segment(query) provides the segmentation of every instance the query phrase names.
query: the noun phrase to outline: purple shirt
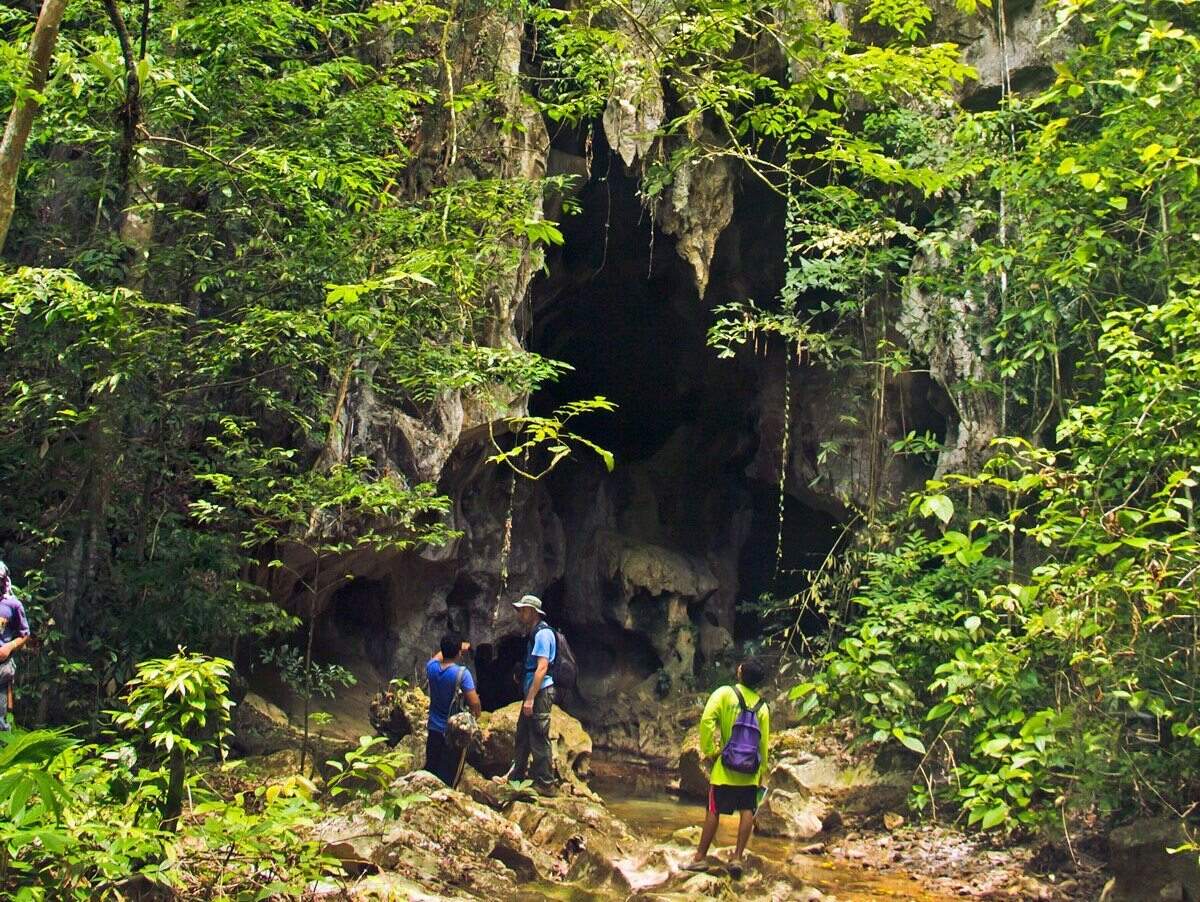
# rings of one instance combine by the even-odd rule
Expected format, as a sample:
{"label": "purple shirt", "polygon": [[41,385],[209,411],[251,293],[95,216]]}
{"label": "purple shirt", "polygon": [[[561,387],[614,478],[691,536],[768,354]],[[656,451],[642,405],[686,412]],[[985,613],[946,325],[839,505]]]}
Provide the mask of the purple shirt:
{"label": "purple shirt", "polygon": [[31,633],[22,603],[10,594],[0,599],[0,644],[5,644],[19,637],[28,637]]}

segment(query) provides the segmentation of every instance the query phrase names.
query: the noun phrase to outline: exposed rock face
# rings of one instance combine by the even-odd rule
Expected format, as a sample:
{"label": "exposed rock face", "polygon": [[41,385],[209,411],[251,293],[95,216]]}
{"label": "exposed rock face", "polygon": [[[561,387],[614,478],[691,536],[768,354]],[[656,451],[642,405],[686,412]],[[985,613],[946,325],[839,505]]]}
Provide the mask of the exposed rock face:
{"label": "exposed rock face", "polygon": [[1176,819],[1139,820],[1111,832],[1109,839],[1110,867],[1115,876],[1106,888],[1101,898],[1106,902],[1130,902],[1153,899],[1200,899],[1200,868],[1194,853],[1171,854],[1166,850],[1182,846],[1187,840],[1182,824]]}
{"label": "exposed rock face", "polygon": [[[491,777],[506,773],[513,761],[516,727],[522,703],[517,702],[485,716],[481,725],[485,732],[482,747],[471,751],[468,757],[469,762],[485,776]],[[587,776],[592,750],[592,740],[579,721],[556,706],[551,713],[551,741],[558,773],[563,778],[582,778]]]}
{"label": "exposed rock face", "polygon": [[702,799],[707,796],[709,788],[709,769],[700,751],[698,728],[692,728],[684,737],[678,759],[679,788],[681,793],[692,798]]}
{"label": "exposed rock face", "polygon": [[1035,0],[1023,0],[997,7],[1007,17],[1002,31],[996,15],[967,17],[951,4],[936,12],[937,32],[947,34],[961,46],[965,61],[976,69],[979,77],[973,92],[998,89],[1008,80],[1015,92],[1025,89],[1032,83],[1045,79],[1054,63],[1064,59],[1072,44],[1070,33],[1059,32],[1053,4]]}
{"label": "exposed rock face", "polygon": [[[292,723],[284,710],[256,693],[250,691],[234,709],[232,745],[236,751],[246,755],[265,756],[295,752],[302,747],[304,740],[302,727]],[[355,742],[319,735],[314,728],[309,735],[310,760],[321,766],[328,760],[343,755],[355,746]]]}
{"label": "exposed rock face", "polygon": [[733,217],[735,180],[733,164],[725,157],[706,157],[685,163],[675,175],[666,196],[658,208],[658,215],[664,232],[677,238],[676,250],[692,268],[699,298],[704,298],[709,282],[710,268],[719,238]]}
{"label": "exposed rock face", "polygon": [[614,90],[602,117],[602,126],[611,145],[627,167],[632,167],[639,157],[645,157],[657,138],[656,131],[662,125],[665,115],[665,103],[660,76],[655,65],[649,61],[654,56],[648,52],[645,58],[630,57],[623,60],[615,79]]}
{"label": "exposed rock face", "polygon": [[[446,180],[570,172],[582,176],[572,190],[584,211],[562,222],[567,246],[549,251],[546,276],[536,279],[544,255],[523,243],[496,248],[493,280],[479,303],[490,311],[477,341],[496,348],[528,346],[577,368],[534,406],[542,414],[562,402],[604,393],[620,404],[617,422],[588,434],[617,454],[617,471],[608,475],[581,450],[543,481],[529,482],[488,461],[509,417],[527,412],[529,401],[489,386],[471,393],[453,392],[401,409],[376,395],[369,381],[348,384],[328,459],[362,454],[406,482],[434,481],[453,502],[448,524],[462,535],[444,546],[397,554],[353,554],[340,561],[320,599],[320,648],[333,659],[366,659],[382,677],[421,678],[421,666],[446,628],[464,631],[476,647],[473,663],[489,708],[515,699],[509,673],[524,645],[509,600],[529,591],[545,598],[552,621],[571,636],[582,668],[578,692],[560,702],[584,717],[598,744],[649,761],[670,762],[692,714],[666,704],[709,689],[755,627],[738,609],[773,584],[780,481],[787,496],[784,529],[795,533],[789,567],[812,566],[829,549],[848,510],[896,499],[928,477],[977,462],[1000,426],[990,398],[956,388],[988,377],[988,360],[976,337],[992,313],[985,300],[914,289],[887,318],[900,324],[884,337],[929,357],[932,375],[888,379],[881,391],[865,367],[853,376],[794,361],[790,364],[790,400],[784,401],[785,361],[777,351],[719,360],[706,344],[712,304],[732,298],[773,298],[783,280],[783,202],[720,155],[720,140],[698,120],[689,133],[663,137],[654,133],[672,112],[651,54],[632,31],[599,127],[585,137],[552,136],[520,91],[522,20],[491,8],[482,15],[461,15],[450,37],[461,87],[477,75],[501,73],[499,96],[454,119],[436,111],[425,120],[413,188],[419,193]],[[1007,9],[1007,52],[1002,61],[994,19],[962,16],[945,3],[936,10],[931,36],[962,41],[983,79],[977,93],[998,84],[1001,63],[1012,77],[1035,73],[1060,51],[1033,40],[1047,22],[1042,4]],[[888,447],[913,429],[946,437],[936,466],[891,453]],[[689,146],[714,151],[681,156],[647,212],[639,181],[649,161],[660,162]],[[857,12],[840,4],[811,11],[862,29]],[[281,569],[270,576],[274,596],[287,601],[295,587]],[[913,271],[935,274],[941,261],[922,257]],[[782,60],[763,47],[761,65],[778,70]]]}
{"label": "exposed rock face", "polygon": [[[923,288],[921,279],[912,279],[905,297],[897,326],[912,348],[928,357],[931,373],[953,401],[953,412],[949,418],[947,434],[938,458],[935,476],[966,471],[983,463],[989,444],[1002,428],[994,396],[971,386],[985,382],[989,377],[988,353],[981,341],[989,334],[996,313],[989,299],[972,296],[969,292],[951,294]],[[941,257],[919,253],[912,265],[912,276],[934,274],[946,264]],[[957,238],[960,242],[970,240],[973,222],[962,223]]]}

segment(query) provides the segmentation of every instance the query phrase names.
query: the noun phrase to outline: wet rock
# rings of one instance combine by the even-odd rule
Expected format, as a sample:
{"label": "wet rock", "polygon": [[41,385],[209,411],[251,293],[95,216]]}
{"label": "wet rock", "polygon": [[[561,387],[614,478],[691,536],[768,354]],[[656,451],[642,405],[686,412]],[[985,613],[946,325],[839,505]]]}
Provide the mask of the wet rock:
{"label": "wet rock", "polygon": [[532,855],[521,844],[502,839],[495,844],[488,857],[499,861],[515,873],[520,881],[532,881],[538,879],[538,871]]}
{"label": "wet rock", "polygon": [[[522,703],[516,702],[485,716],[481,724],[484,732],[482,743],[468,752],[468,762],[485,776],[496,776],[507,772],[513,761],[516,727]],[[556,706],[551,711],[551,742],[559,775],[564,779],[579,779],[587,776],[592,752],[592,740],[579,721]]]}
{"label": "wet rock", "polygon": [[696,874],[688,878],[679,886],[680,890],[693,895],[716,899],[735,898],[730,879],[726,877],[713,874]]}
{"label": "wet rock", "polygon": [[1115,876],[1102,897],[1108,902],[1128,902],[1158,898],[1171,898],[1176,883],[1185,894],[1181,898],[1200,899],[1200,867],[1194,854],[1170,854],[1166,849],[1178,847],[1187,841],[1182,824],[1177,820],[1169,818],[1139,820],[1112,831],[1109,837],[1109,865]]}
{"label": "wet rock", "polygon": [[431,893],[410,879],[391,873],[382,873],[368,876],[356,881],[347,889],[337,885],[336,892],[329,896],[334,899],[344,899],[347,892],[350,899],[377,902],[381,900],[408,900],[408,902],[445,902],[470,899],[466,896]]}
{"label": "wet rock", "polygon": [[632,886],[624,874],[614,862],[604,856],[585,848],[575,855],[565,876],[569,882],[581,884],[593,890],[615,894],[623,898],[632,891]]}
{"label": "wet rock", "polygon": [[519,826],[522,832],[532,843],[558,857],[568,859],[585,847],[595,856],[602,858],[613,866],[620,857],[636,845],[636,841],[624,823],[612,815],[602,803],[584,799],[561,796],[553,799],[540,799],[537,803],[513,802],[507,813],[508,819]]}
{"label": "wet rock", "polygon": [[699,843],[701,837],[702,829],[699,825],[694,825],[676,830],[672,835],[672,841],[688,846],[693,846]]}

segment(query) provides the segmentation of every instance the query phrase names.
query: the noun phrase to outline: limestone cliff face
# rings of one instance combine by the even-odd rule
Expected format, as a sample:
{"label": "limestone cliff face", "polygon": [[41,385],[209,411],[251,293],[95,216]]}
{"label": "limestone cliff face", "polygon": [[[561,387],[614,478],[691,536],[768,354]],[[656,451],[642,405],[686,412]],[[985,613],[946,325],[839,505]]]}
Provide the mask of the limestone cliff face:
{"label": "limestone cliff face", "polygon": [[[348,386],[336,456],[363,454],[410,480],[434,482],[453,501],[450,523],[462,536],[443,547],[401,554],[355,555],[338,565],[353,580],[323,598],[322,647],[337,657],[367,661],[383,676],[413,675],[448,625],[468,632],[496,703],[510,700],[507,673],[521,651],[510,600],[526,591],[539,594],[571,638],[584,668],[577,696],[567,701],[614,743],[633,751],[654,741],[625,730],[617,713],[704,683],[699,674],[729,660],[739,633],[739,603],[751,601],[774,565],[780,483],[785,487],[789,529],[819,557],[832,544],[831,524],[881,499],[894,499],[932,475],[965,465],[983,451],[1000,426],[987,400],[955,394],[955,386],[986,378],[989,362],[976,337],[992,312],[982,300],[914,290],[894,304],[888,338],[930,360],[930,374],[891,380],[885,387],[751,349],[731,361],[718,361],[704,342],[714,303],[777,291],[783,259],[783,206],[757,193],[727,157],[699,154],[683,164],[647,207],[638,191],[647,161],[717,140],[702,128],[665,139],[655,133],[670,111],[657,71],[635,52],[620,72],[595,136],[608,155],[602,167],[589,150],[554,142],[519,86],[524,22],[494,10],[462,20],[450,43],[459,87],[485,74],[507,86],[488,110],[426,122],[420,171],[429,179],[577,172],[583,215],[564,222],[568,245],[543,257],[526,246],[512,246],[483,302],[493,312],[480,342],[494,346],[528,346],[575,364],[562,396],[616,395],[629,417],[608,436],[619,462],[612,475],[590,460],[570,461],[544,480],[531,482],[487,461],[506,418],[526,412],[530,400],[491,390],[453,393],[401,410],[379,400],[368,383]],[[1009,9],[1003,50],[995,17],[967,17],[940,3],[934,24],[940,36],[961,41],[982,79],[966,102],[978,102],[1005,80],[1033,79],[1058,50],[1039,41],[1050,23],[1042,5]],[[936,463],[886,453],[907,431],[931,425],[946,438]],[[852,22],[854,15],[839,3],[827,13]],[[922,258],[913,268],[932,273],[940,261]]]}

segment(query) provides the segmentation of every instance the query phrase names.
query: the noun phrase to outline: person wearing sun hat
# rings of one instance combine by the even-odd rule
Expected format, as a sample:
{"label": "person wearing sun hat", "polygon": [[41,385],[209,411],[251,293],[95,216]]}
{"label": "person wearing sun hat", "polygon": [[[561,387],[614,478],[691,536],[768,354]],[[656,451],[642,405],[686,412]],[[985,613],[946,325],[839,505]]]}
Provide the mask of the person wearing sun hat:
{"label": "person wearing sun hat", "polygon": [[550,736],[551,713],[556,691],[550,669],[557,655],[556,632],[545,623],[541,600],[534,595],[525,595],[513,603],[518,620],[528,637],[522,690],[524,698],[516,729],[514,759],[506,779],[514,781],[525,780],[528,769],[538,792],[543,795],[556,795],[557,791],[554,778]]}
{"label": "person wearing sun hat", "polygon": [[9,731],[8,716],[12,684],[15,673],[15,665],[11,659],[12,655],[28,641],[30,632],[23,605],[12,592],[10,574],[4,562],[0,560],[0,731]]}

